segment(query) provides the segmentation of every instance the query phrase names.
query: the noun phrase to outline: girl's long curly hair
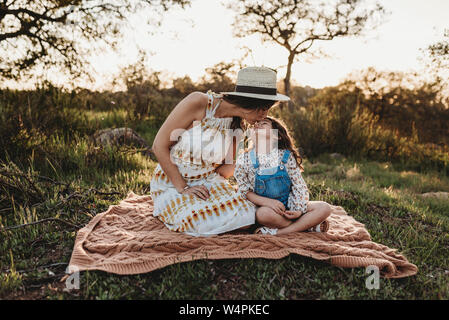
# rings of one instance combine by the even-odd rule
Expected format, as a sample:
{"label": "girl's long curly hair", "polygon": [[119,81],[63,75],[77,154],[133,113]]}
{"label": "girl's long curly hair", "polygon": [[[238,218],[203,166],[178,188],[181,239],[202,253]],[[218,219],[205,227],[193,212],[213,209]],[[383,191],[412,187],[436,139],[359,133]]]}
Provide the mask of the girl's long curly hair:
{"label": "girl's long curly hair", "polygon": [[269,119],[271,121],[272,129],[278,129],[278,139],[279,137],[278,146],[279,149],[286,149],[290,150],[294,157],[299,167],[301,172],[304,172],[304,169],[302,165],[303,160],[295,146],[294,140],[288,130],[287,127],[283,121],[279,119],[267,116],[266,119]]}

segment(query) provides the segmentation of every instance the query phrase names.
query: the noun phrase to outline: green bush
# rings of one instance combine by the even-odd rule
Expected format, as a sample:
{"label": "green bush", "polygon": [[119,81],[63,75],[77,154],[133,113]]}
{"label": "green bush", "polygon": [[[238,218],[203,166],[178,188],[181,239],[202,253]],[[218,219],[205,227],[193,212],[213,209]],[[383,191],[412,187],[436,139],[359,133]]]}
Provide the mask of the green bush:
{"label": "green bush", "polygon": [[419,171],[425,171],[429,169],[437,169],[448,175],[449,155],[448,148],[432,144],[420,144],[416,128],[412,128],[412,137],[401,137],[397,129],[393,130],[382,127],[378,122],[378,117],[362,106],[335,105],[331,109],[321,104],[316,106],[312,106],[307,109],[303,107],[290,111],[286,108],[274,110],[273,115],[282,118],[288,126],[298,146],[305,157],[313,157],[326,152],[336,152],[356,158],[365,158],[380,161],[390,161],[395,162],[407,168]]}
{"label": "green bush", "polygon": [[33,91],[24,91],[8,90],[0,91],[0,148],[3,152],[0,155],[1,160],[9,159],[21,162],[29,156],[37,149],[42,148],[50,136],[58,136],[68,139],[72,139],[75,133],[82,134],[89,134],[91,131],[86,120],[86,116],[76,109],[71,107],[74,102],[71,93],[65,92],[50,85],[46,87],[39,88]]}

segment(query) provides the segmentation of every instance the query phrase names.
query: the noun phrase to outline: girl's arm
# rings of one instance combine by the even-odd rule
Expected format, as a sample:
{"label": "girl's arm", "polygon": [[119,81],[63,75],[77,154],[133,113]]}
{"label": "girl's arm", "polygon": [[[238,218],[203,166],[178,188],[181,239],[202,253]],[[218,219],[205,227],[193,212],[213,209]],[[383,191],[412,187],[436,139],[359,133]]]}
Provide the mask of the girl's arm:
{"label": "girl's arm", "polygon": [[249,178],[248,173],[252,168],[252,163],[250,165],[249,156],[247,152],[238,157],[236,163],[234,175],[235,179],[239,186],[239,190],[246,198],[257,206],[264,207],[269,207],[277,213],[282,214],[285,210],[284,204],[278,200],[260,196],[253,191],[253,185]]}
{"label": "girl's arm", "polygon": [[292,189],[289,196],[288,200],[288,204],[290,211],[294,211],[299,212],[298,216],[307,212],[307,206],[309,199],[309,191],[307,186],[302,176],[299,168],[293,155],[290,155],[286,165],[286,168],[292,182]]}
{"label": "girl's arm", "polygon": [[251,201],[253,203],[258,206],[267,206],[268,202],[272,199],[258,195],[255,193],[251,191],[248,191],[246,195],[247,199]]}
{"label": "girl's arm", "polygon": [[172,163],[170,156],[170,146],[174,144],[179,136],[182,130],[179,131],[177,137],[174,136],[175,130],[190,128],[195,120],[201,120],[206,114],[207,97],[204,93],[198,92],[193,92],[179,102],[169,115],[159,130],[153,142],[152,149],[161,167],[177,190],[180,193],[187,184],[183,177],[182,177],[176,164]]}
{"label": "girl's arm", "polygon": [[[233,136],[232,149],[232,158],[231,158],[233,163],[224,163],[215,169],[216,171],[226,179],[227,179],[235,174],[234,173],[236,166],[234,159],[235,159],[237,143],[237,138]],[[225,161],[229,159],[228,155],[227,156],[226,154]]]}
{"label": "girl's arm", "polygon": [[248,176],[248,171],[246,158],[248,153],[244,153],[237,157],[234,173],[234,176],[238,185],[238,189],[241,194],[246,197],[247,193],[253,189],[251,182]]}
{"label": "girl's arm", "polygon": [[283,203],[277,200],[261,196],[253,192],[253,185],[248,176],[249,169],[251,170],[248,157],[248,153],[244,153],[237,158],[234,176],[239,186],[239,190],[247,199],[253,203],[258,206],[266,206],[271,208],[277,213],[282,215],[285,210]]}
{"label": "girl's arm", "polygon": [[283,215],[285,211],[285,207],[283,203],[275,199],[273,199],[261,196],[251,191],[249,191],[246,196],[247,196],[247,199],[258,206],[263,206],[271,208],[272,210],[281,215]]}

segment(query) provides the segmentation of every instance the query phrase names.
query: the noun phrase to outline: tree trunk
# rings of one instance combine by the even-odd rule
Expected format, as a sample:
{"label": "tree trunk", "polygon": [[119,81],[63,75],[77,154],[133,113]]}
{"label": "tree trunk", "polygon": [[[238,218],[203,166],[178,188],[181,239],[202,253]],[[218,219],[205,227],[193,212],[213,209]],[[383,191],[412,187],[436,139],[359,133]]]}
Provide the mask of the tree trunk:
{"label": "tree trunk", "polygon": [[[294,53],[290,52],[288,59],[287,70],[286,75],[284,81],[284,85],[285,95],[290,96],[290,85],[291,73],[291,69],[293,64],[294,58],[295,57]],[[291,112],[293,105],[291,100],[286,103],[286,104]],[[282,103],[281,105],[281,110],[282,108]]]}

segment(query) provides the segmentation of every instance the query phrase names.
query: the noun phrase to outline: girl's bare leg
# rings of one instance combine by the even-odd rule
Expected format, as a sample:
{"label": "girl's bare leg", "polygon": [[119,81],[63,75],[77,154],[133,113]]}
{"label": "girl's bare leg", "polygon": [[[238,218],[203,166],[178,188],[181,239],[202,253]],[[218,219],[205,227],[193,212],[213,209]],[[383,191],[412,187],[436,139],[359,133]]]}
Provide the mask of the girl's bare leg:
{"label": "girl's bare leg", "polygon": [[293,221],[284,217],[280,215],[270,208],[268,207],[259,207],[256,212],[256,221],[260,224],[264,226],[266,226],[270,228],[284,228],[292,224]]}
{"label": "girl's bare leg", "polygon": [[332,210],[330,206],[327,202],[321,201],[308,201],[307,212],[287,226],[279,229],[277,234],[283,234],[300,231],[304,231],[323,222],[330,214]]}

